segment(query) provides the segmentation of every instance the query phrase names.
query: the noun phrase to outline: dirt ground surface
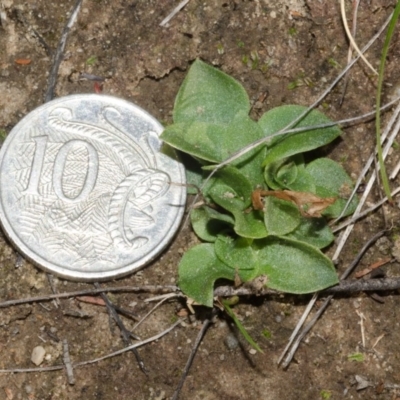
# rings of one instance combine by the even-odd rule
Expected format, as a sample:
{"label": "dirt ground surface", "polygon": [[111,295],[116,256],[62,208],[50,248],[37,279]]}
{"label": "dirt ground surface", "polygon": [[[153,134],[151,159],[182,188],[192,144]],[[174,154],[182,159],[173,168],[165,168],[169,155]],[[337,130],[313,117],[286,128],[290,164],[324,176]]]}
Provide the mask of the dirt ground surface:
{"label": "dirt ground surface", "polygon": [[[191,0],[164,28],[158,25],[180,1],[176,0],[84,0],[77,21],[70,33],[58,76],[56,97],[77,93],[94,93],[94,81],[80,79],[83,72],[104,77],[102,92],[132,101],[149,112],[164,124],[170,124],[175,96],[191,63],[198,57],[230,74],[243,84],[253,104],[252,117],[258,119],[267,109],[284,104],[310,105],[347,64],[348,43],[343,29],[338,2],[313,0]],[[281,296],[242,299],[234,310],[265,353],[254,354],[227,317],[219,316],[209,329],[200,347],[179,398],[194,400],[293,399],[400,399],[400,300],[397,292],[381,293],[381,303],[366,294],[336,296],[328,309],[299,348],[293,361],[285,371],[275,364],[311,296]],[[141,347],[139,351],[148,372],[147,376],[140,370],[133,354],[127,353],[75,370],[75,385],[69,385],[65,371],[0,373],[0,399],[68,399],[159,400],[172,398],[194,342],[207,312],[197,308],[197,313],[160,340]],[[24,115],[43,103],[54,52],[74,2],[70,0],[1,0],[0,5],[0,128],[2,135],[8,133]],[[31,361],[32,349],[42,345],[46,352],[42,367],[62,364],[62,340],[68,341],[72,362],[89,360],[122,348],[123,344],[118,328],[110,321],[105,307],[85,303],[73,298],[2,308],[0,315],[0,369],[36,367]],[[47,274],[20,258],[3,235],[0,241],[0,300],[18,299],[52,293]],[[376,80],[364,63],[358,63],[351,71],[342,106],[343,83],[337,86],[320,107],[332,119],[337,120],[362,114],[374,109]],[[197,241],[190,228],[184,228],[158,260],[138,273],[103,285],[112,286],[169,285],[176,283],[178,263],[184,251]],[[324,154],[341,162],[355,180],[374,146],[374,124],[368,123],[346,129],[342,138],[323,150]],[[393,9],[395,1],[362,0],[359,7],[356,38],[361,47],[376,33]],[[338,270],[342,272],[366,241],[385,226],[382,209],[357,224],[340,258]],[[162,305],[134,332],[142,338],[150,337],[171,325],[187,309],[183,300],[172,299]],[[383,209],[393,230],[369,250],[359,269],[392,255],[399,229],[399,211],[397,206]],[[388,102],[398,91],[400,43],[397,29],[388,57],[383,99]],[[153,294],[109,294],[112,302],[143,317],[154,304],[143,302]],[[57,292],[91,289],[93,285],[52,278]],[[382,36],[367,53],[370,62],[377,67],[384,40]],[[399,264],[395,261],[382,269],[387,276],[398,276]],[[389,158],[388,169],[400,160],[399,147],[395,145]],[[356,376],[364,377],[369,383],[365,389],[358,390]],[[132,329],[136,321],[121,316],[128,329]],[[352,4],[347,0],[346,7],[351,22]],[[368,200],[373,203],[379,195],[376,189]],[[362,359],[355,360],[354,353],[362,353]]]}

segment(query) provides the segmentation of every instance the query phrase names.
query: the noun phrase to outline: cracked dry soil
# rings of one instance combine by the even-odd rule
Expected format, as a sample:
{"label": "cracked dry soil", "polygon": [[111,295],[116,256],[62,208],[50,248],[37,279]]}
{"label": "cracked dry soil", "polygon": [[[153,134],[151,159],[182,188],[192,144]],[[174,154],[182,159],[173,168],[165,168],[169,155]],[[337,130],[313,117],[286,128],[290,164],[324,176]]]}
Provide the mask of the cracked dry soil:
{"label": "cracked dry soil", "polygon": [[[198,57],[232,75],[244,85],[252,101],[252,116],[257,119],[268,109],[283,104],[310,105],[346,64],[348,47],[337,2],[312,0],[193,0],[164,28],[158,24],[180,2],[171,0],[84,0],[78,19],[70,34],[59,72],[56,96],[94,92],[94,82],[78,79],[83,72],[104,77],[103,92],[132,101],[166,124],[170,123],[174,98],[191,62]],[[247,343],[226,347],[227,340],[237,333],[229,320],[220,318],[211,326],[200,347],[179,398],[193,400],[288,399],[400,399],[400,390],[384,388],[384,384],[400,384],[400,300],[397,292],[381,294],[384,303],[377,302],[365,294],[337,297],[300,347],[287,371],[277,368],[276,363],[310,296],[279,296],[272,298],[245,298],[234,308],[246,328],[263,350],[265,354],[250,354]],[[171,399],[204,317],[204,311],[195,315],[161,340],[138,349],[148,371],[148,377],[141,372],[133,355],[129,353],[75,370],[76,385],[69,385],[64,371],[33,373],[0,374],[0,399],[105,399]],[[0,128],[5,135],[27,113],[43,103],[53,53],[74,2],[70,0],[2,0],[0,36]],[[47,351],[42,367],[62,363],[62,340],[68,339],[72,362],[88,360],[123,347],[119,331],[110,321],[105,308],[72,299],[3,308],[0,314],[0,368],[34,367],[30,360],[32,349],[40,344]],[[21,261],[3,235],[0,240],[0,299],[5,300],[51,293],[46,274],[25,261]],[[343,105],[339,105],[344,85],[340,83],[319,108],[333,119],[357,116],[374,107],[376,82],[365,65],[358,63],[351,71]],[[183,252],[197,240],[189,228],[184,228],[158,260],[140,272],[107,284],[111,286],[155,284],[176,284],[178,263]],[[321,152],[339,161],[355,179],[374,146],[374,124],[368,123],[346,129],[342,138]],[[357,39],[361,48],[378,29],[393,9],[395,1],[362,1],[359,6]],[[367,240],[385,226],[380,210],[357,224],[342,254],[337,270],[342,271]],[[168,327],[185,305],[183,301],[171,300],[159,308],[136,332],[143,339]],[[396,206],[384,210],[394,228],[389,236],[371,248],[360,264],[362,268],[390,254],[399,228],[399,212]],[[395,94],[400,72],[399,64],[400,44],[397,30],[389,53],[383,97],[386,102]],[[142,316],[153,306],[144,301],[150,294],[110,294],[115,303]],[[54,279],[57,291],[74,291],[93,286]],[[377,66],[384,38],[380,38],[368,53],[368,60]],[[374,385],[358,392],[355,375],[363,376]],[[382,269],[389,276],[399,276],[399,264],[395,262]],[[399,159],[398,145],[394,147],[387,166],[389,170]],[[360,313],[364,316],[365,347],[361,344]],[[353,361],[348,356],[358,352],[365,354],[362,362]],[[369,200],[372,204],[379,196],[376,189]],[[21,59],[31,60],[27,66],[17,63]],[[351,21],[351,2],[345,3]],[[123,317],[129,329],[135,322]]]}

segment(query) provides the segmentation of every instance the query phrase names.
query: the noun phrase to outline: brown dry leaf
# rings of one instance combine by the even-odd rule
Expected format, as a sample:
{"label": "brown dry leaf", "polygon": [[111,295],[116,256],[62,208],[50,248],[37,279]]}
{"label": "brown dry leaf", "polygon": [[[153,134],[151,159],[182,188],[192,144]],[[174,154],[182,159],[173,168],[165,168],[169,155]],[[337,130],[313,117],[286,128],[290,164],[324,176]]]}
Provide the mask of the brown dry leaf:
{"label": "brown dry leaf", "polygon": [[105,303],[102,298],[90,296],[78,296],[80,297],[76,297],[76,298],[78,301],[87,303],[101,306],[105,306]]}
{"label": "brown dry leaf", "polygon": [[269,191],[257,189],[252,194],[253,207],[257,210],[263,209],[263,204],[260,197],[271,196],[284,200],[289,201],[297,205],[302,215],[306,217],[321,217],[321,212],[331,205],[337,200],[333,197],[327,198],[322,198],[310,193],[304,192],[299,192],[287,190],[279,191]]}
{"label": "brown dry leaf", "polygon": [[355,274],[355,278],[359,279],[360,278],[366,275],[376,269],[390,262],[391,262],[391,258],[385,258],[387,259],[377,261],[368,267],[360,271]]}
{"label": "brown dry leaf", "polygon": [[263,190],[259,189],[257,189],[252,192],[252,204],[254,209],[257,210],[263,210],[264,206],[264,205],[261,198]]}
{"label": "brown dry leaf", "polygon": [[15,62],[16,64],[23,65],[28,65],[30,64],[32,60],[30,59],[16,59]]}

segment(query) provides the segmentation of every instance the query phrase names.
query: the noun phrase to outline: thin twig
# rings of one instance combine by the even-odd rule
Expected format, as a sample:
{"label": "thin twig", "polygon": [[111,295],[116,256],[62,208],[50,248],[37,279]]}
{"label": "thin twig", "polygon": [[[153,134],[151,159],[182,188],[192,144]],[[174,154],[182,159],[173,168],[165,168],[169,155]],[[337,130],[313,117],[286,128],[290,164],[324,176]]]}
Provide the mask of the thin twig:
{"label": "thin twig", "polygon": [[184,0],[174,8],[170,14],[165,18],[164,17],[163,21],[158,25],[164,27],[186,4],[188,4],[189,0]]}
{"label": "thin twig", "polygon": [[[132,332],[128,331],[108,297],[105,293],[100,293],[101,297],[105,303],[108,311],[110,315],[114,320],[119,328],[121,332],[123,341],[125,346],[129,346],[131,342],[131,337],[137,338]],[[141,370],[147,375],[147,372],[144,363],[137,350],[133,347],[132,351],[138,363]],[[97,282],[93,284],[97,289],[101,286]]]}
{"label": "thin twig", "polygon": [[302,340],[308,333],[315,324],[316,322],[323,313],[328,306],[330,302],[330,301],[333,297],[333,295],[331,295],[327,297],[322,305],[314,315],[312,319],[310,321],[303,329],[292,346],[283,363],[282,362],[282,366],[285,370],[290,363],[299,345]]}
{"label": "thin twig", "polygon": [[130,345],[130,346],[109,354],[92,360],[88,361],[81,362],[74,364],[74,367],[80,367],[86,365],[95,363],[115,356],[119,355],[148,343],[155,341],[159,339],[163,336],[170,332],[172,330],[183,321],[181,319],[177,321],[171,326],[159,334],[156,335],[150,338],[134,344]]}
{"label": "thin twig", "polygon": [[57,49],[55,53],[52,67],[49,75],[47,91],[46,92],[44,102],[46,103],[54,98],[54,92],[56,84],[59,67],[62,61],[64,51],[68,35],[77,18],[82,2],[82,0],[77,0],[73,8],[69,19],[63,30]]}
{"label": "thin twig", "polygon": [[21,299],[10,300],[0,303],[0,308],[12,306],[29,303],[33,303],[45,301],[50,301],[56,299],[68,298],[85,295],[92,295],[101,293],[106,292],[114,293],[121,292],[126,292],[141,293],[145,292],[152,293],[164,293],[175,292],[180,290],[177,286],[169,285],[162,286],[160,285],[146,285],[139,287],[126,286],[118,287],[107,287],[95,289],[88,289],[79,291],[63,293],[52,294],[40,296]]}
{"label": "thin twig", "polygon": [[[357,16],[360,0],[353,0],[353,8],[352,29],[352,33],[353,37],[355,37],[357,28]],[[347,72],[344,78],[342,95],[339,103],[341,107],[342,106],[347,89],[350,74],[351,73]],[[348,51],[348,56],[347,63],[351,62],[352,54],[352,47],[350,44]]]}
{"label": "thin twig", "polygon": [[[400,277],[394,278],[370,279],[355,279],[342,281],[336,286],[331,287],[320,292],[319,293],[320,296],[339,294],[348,294],[373,291],[391,291],[400,289]],[[241,296],[273,296],[278,294],[279,292],[266,287],[254,293],[254,289],[247,287],[234,288],[233,286],[219,286],[214,291],[214,296],[222,297]]]}
{"label": "thin twig", "polygon": [[[367,215],[374,211],[388,201],[388,197],[385,197],[367,209],[362,212],[360,212],[356,215],[341,224],[333,229],[332,228],[333,233],[337,232],[346,227],[348,228],[354,225],[355,222],[363,218]],[[391,192],[392,197],[395,197],[400,191],[400,187],[397,187],[396,189]]]}
{"label": "thin twig", "polygon": [[318,299],[318,295],[314,294],[312,298],[309,302],[301,317],[292,333],[286,346],[282,352],[277,362],[279,366],[283,358],[288,351],[290,347],[293,343],[299,331],[300,330],[311,311],[317,299]]}
{"label": "thin twig", "polygon": [[136,323],[132,329],[133,330],[137,329],[137,327],[143,323],[155,310],[167,300],[173,298],[182,296],[181,294],[177,293],[170,293],[162,296],[164,297],[138,322]]}
{"label": "thin twig", "polygon": [[341,14],[344,27],[348,38],[351,44],[355,50],[359,55],[368,67],[372,70],[375,75],[378,75],[378,73],[372,66],[365,57],[358,47],[349,29],[346,17],[345,5],[344,0],[340,0],[341,10]]}
{"label": "thin twig", "polygon": [[[373,162],[374,162],[376,150],[369,157],[358,178],[353,190],[342,211],[338,218],[333,222],[335,222],[342,218],[347,209],[349,205],[356,193],[361,183],[364,179]],[[400,112],[400,103],[399,103],[393,113],[381,137],[381,141],[384,142],[392,129],[395,123],[399,116]],[[389,140],[390,145],[389,147],[386,143],[384,151],[384,157],[388,153],[394,140],[394,135],[392,134]],[[392,132],[398,132],[398,122]],[[374,183],[375,178],[368,184],[370,186]]]}
{"label": "thin twig", "polygon": [[21,10],[15,9],[17,13],[18,17],[22,22],[25,27],[26,27],[28,31],[30,31],[33,36],[36,37],[39,42],[43,47],[47,55],[47,56],[51,56],[52,52],[52,50],[45,40],[44,39],[33,27],[27,20],[24,16]]}
{"label": "thin twig", "polygon": [[65,338],[63,341],[63,359],[66,370],[68,382],[71,386],[75,384],[75,380],[73,372],[73,368],[71,362],[69,352],[68,342]]}
{"label": "thin twig", "polygon": [[180,380],[178,385],[173,395],[172,400],[178,400],[180,393],[190,369],[197,351],[200,344],[204,336],[214,317],[218,313],[218,309],[214,308],[211,313],[211,317],[205,320],[201,329],[197,336],[186,364]]}

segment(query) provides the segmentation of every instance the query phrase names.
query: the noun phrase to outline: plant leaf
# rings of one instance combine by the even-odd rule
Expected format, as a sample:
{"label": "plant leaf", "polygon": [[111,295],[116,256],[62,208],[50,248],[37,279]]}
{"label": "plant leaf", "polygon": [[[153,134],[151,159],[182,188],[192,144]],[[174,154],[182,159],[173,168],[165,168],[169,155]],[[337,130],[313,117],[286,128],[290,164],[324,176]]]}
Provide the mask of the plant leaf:
{"label": "plant leaf", "polygon": [[271,163],[266,166],[264,172],[264,178],[269,188],[276,190],[283,189],[289,189],[291,185],[295,183],[298,179],[302,179],[298,175],[305,170],[304,159],[303,154],[298,154],[290,158],[282,159]]}
{"label": "plant leaf", "polygon": [[297,228],[292,232],[286,235],[286,237],[305,242],[315,247],[320,249],[324,248],[333,242],[334,236],[329,226],[324,218],[310,218],[302,217],[301,221]]}
{"label": "plant leaf", "polygon": [[[318,148],[329,143],[339,136],[342,131],[336,126],[326,128],[309,130],[304,132],[296,133],[290,133],[273,138],[269,144],[269,148],[263,165],[267,165],[272,162]],[[304,112],[306,107],[295,105],[285,105],[273,109],[265,113],[258,122],[264,133],[264,136],[270,136],[282,129]],[[313,126],[331,122],[331,120],[317,110],[311,110],[300,122],[296,124],[296,128],[300,127]]]}
{"label": "plant leaf", "polygon": [[[235,240],[230,237],[221,235],[216,241],[214,249],[218,258],[227,265],[235,270],[240,274],[244,270],[255,270],[256,273],[258,267],[257,262],[257,256],[251,246],[252,240],[245,238],[239,238]],[[247,276],[240,276],[243,281],[247,281],[254,278],[256,276],[251,275]]]}
{"label": "plant leaf", "polygon": [[244,210],[250,206],[251,202],[252,186],[248,179],[236,168],[231,166],[227,166],[219,170],[218,170],[211,182],[208,192],[213,196],[211,193],[214,193],[239,209]]}
{"label": "plant leaf", "polygon": [[216,124],[229,124],[240,110],[248,114],[250,110],[250,105],[247,93],[239,82],[223,72],[197,59],[192,65],[181,86],[175,101],[173,117],[175,123],[194,121]]}
{"label": "plant leaf", "polygon": [[179,286],[186,295],[198,303],[211,307],[213,306],[213,292],[214,284],[217,279],[225,278],[233,281],[235,271],[220,261],[215,254],[213,244],[200,244],[188,250],[183,256],[179,265]]}
{"label": "plant leaf", "polygon": [[215,203],[222,207],[233,215],[235,220],[234,230],[240,236],[251,238],[261,238],[267,236],[267,232],[263,220],[262,213],[255,211],[250,208],[251,202],[252,186],[246,177],[236,168],[228,166],[220,170],[216,173],[216,177],[207,193]]}
{"label": "plant leaf", "polygon": [[265,201],[264,212],[264,220],[268,234],[271,235],[282,236],[294,231],[301,221],[301,216],[297,207],[291,202],[272,197],[267,197]]}
{"label": "plant leaf", "polygon": [[[243,111],[239,111],[228,124],[219,124],[200,121],[196,120],[173,124],[165,128],[161,136],[163,140],[175,148],[207,162],[216,163],[221,162],[240,149],[262,137],[263,133],[259,125],[255,122]],[[257,174],[254,179],[259,183],[262,178],[263,169],[261,165],[266,153],[265,145],[245,154],[234,162],[233,164],[244,170],[244,173],[252,177],[257,170]],[[247,161],[251,159],[251,163]]]}
{"label": "plant leaf", "polygon": [[239,319],[238,319],[226,300],[222,300],[222,304],[224,308],[228,315],[232,318],[238,329],[242,334],[246,340],[253,348],[262,353],[264,353],[263,352],[256,342],[255,342],[241,323]]}
{"label": "plant leaf", "polygon": [[313,181],[311,176],[308,173],[304,165],[298,165],[297,168],[297,173],[296,180],[290,183],[288,183],[286,188],[293,191],[304,192],[315,193],[315,185]]}
{"label": "plant leaf", "polygon": [[338,283],[338,279],[332,261],[316,248],[305,243],[284,237],[268,236],[267,238],[254,242],[254,247],[258,253],[259,265],[259,274],[265,274],[268,278],[267,287],[285,292],[298,294],[315,292]]}
{"label": "plant leaf", "polygon": [[[337,201],[323,212],[324,215],[330,218],[335,218],[340,215],[353,189],[353,182],[342,167],[334,161],[327,158],[320,158],[307,165],[306,170],[311,177],[315,185],[315,194],[322,197],[334,196],[338,197]],[[357,206],[358,202],[357,198],[354,197],[344,215],[348,215],[352,214]]]}
{"label": "plant leaf", "polygon": [[231,211],[235,218],[235,224],[234,229],[237,235],[247,238],[256,239],[262,238],[267,236],[268,234],[263,220],[263,216],[261,212],[252,210],[250,211],[245,211],[241,212],[236,210]]}
{"label": "plant leaf", "polygon": [[233,217],[227,214],[221,213],[207,206],[203,206],[202,208],[192,210],[191,215],[191,221],[193,229],[198,237],[203,240],[209,242],[215,242],[219,234],[223,231],[228,229],[233,226],[235,222]]}
{"label": "plant leaf", "polygon": [[205,161],[216,163],[223,157],[221,151],[227,139],[225,133],[226,130],[224,125],[211,124],[201,121],[187,121],[189,122],[175,123],[165,128],[161,135],[161,139],[170,145],[179,150]]}

